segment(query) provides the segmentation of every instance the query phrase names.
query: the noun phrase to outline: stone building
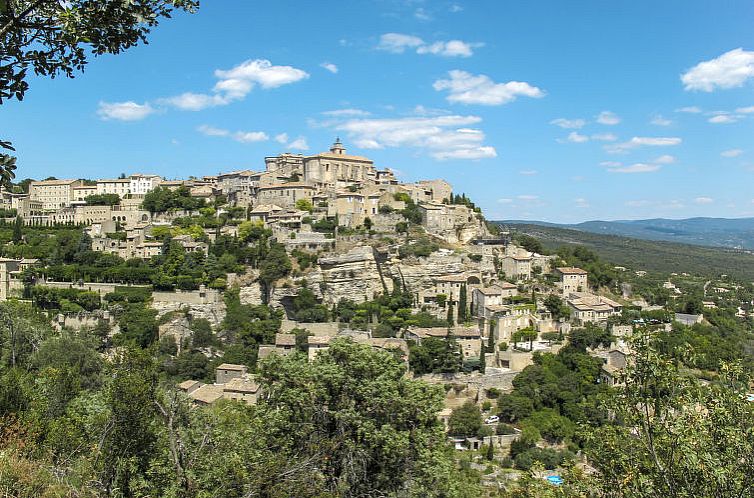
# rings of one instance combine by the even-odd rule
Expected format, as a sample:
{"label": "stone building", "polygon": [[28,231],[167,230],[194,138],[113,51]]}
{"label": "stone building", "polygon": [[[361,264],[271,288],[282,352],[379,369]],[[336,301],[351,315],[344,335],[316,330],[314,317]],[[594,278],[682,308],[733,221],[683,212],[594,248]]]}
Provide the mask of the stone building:
{"label": "stone building", "polygon": [[622,305],[605,297],[583,292],[572,292],[566,298],[566,302],[572,311],[572,318],[578,320],[582,323],[593,322],[602,322],[607,321],[610,317],[618,315],[622,312]]}
{"label": "stone building", "polygon": [[300,182],[291,182],[289,183],[277,184],[260,187],[258,191],[257,199],[257,203],[261,205],[266,204],[271,204],[279,206],[283,208],[294,208],[297,201],[303,199],[311,201],[316,189],[315,187],[309,184]]}
{"label": "stone building", "polygon": [[349,155],[340,140],[336,139],[329,151],[303,158],[303,180],[309,184],[334,188],[342,187],[352,183],[362,183],[375,180],[376,174],[373,161],[365,157]]}
{"label": "stone building", "polygon": [[97,187],[97,194],[101,195],[106,194],[114,194],[122,198],[130,193],[131,184],[131,180],[127,178],[121,178],[117,179],[103,179],[97,180],[96,189]]}
{"label": "stone building", "polygon": [[559,286],[561,289],[564,296],[568,295],[575,292],[584,292],[588,289],[587,282],[588,273],[582,269],[574,267],[557,267],[554,272],[559,279]]}
{"label": "stone building", "polygon": [[328,216],[337,216],[340,225],[348,227],[356,227],[364,224],[364,220],[368,217],[374,218],[378,215],[380,200],[384,195],[390,196],[390,194],[384,194],[378,191],[367,194],[359,192],[346,192],[339,192],[333,201],[328,204]]}
{"label": "stone building", "polygon": [[130,183],[129,188],[130,194],[142,196],[149,192],[158,186],[162,180],[161,176],[148,174],[133,174],[129,176]]}
{"label": "stone building", "polygon": [[500,282],[489,287],[478,287],[471,290],[471,308],[473,316],[485,316],[485,308],[492,306],[498,306],[503,304],[504,299],[517,295],[518,289],[516,285],[506,282]]}
{"label": "stone building", "polygon": [[60,180],[52,180],[34,181],[30,183],[29,190],[31,200],[42,202],[42,210],[56,210],[64,207],[68,207],[74,199],[74,188],[82,186],[84,181],[80,180],[66,179]]}
{"label": "stone building", "polygon": [[97,188],[96,184],[94,185],[83,185],[73,188],[73,201],[78,202],[84,202],[87,197],[92,196],[97,194]]}

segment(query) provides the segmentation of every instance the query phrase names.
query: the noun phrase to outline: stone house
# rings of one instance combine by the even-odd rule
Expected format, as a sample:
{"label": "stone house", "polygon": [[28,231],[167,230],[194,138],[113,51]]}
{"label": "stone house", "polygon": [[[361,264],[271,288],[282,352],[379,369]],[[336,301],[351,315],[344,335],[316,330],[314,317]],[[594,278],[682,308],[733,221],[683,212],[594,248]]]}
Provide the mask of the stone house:
{"label": "stone house", "polygon": [[249,404],[255,404],[261,392],[260,385],[247,374],[245,365],[223,364],[216,368],[216,382],[212,384],[206,384],[193,380],[187,380],[177,385],[178,389],[184,392],[198,405],[209,405],[221,399],[235,400]]}
{"label": "stone house", "polygon": [[247,374],[247,367],[244,365],[223,363],[216,368],[216,384],[224,384],[231,380],[231,379],[240,378]]}
{"label": "stone house", "polygon": [[465,359],[473,358],[478,358],[481,353],[481,348],[482,342],[481,337],[481,333],[478,327],[469,327],[458,326],[450,328],[447,327],[432,327],[428,328],[410,327],[405,333],[406,340],[413,340],[420,344],[422,340],[429,337],[445,339],[452,334],[460,348]]}
{"label": "stone house", "polygon": [[622,311],[622,305],[605,297],[583,292],[572,292],[566,298],[566,302],[572,311],[572,317],[582,323],[593,322],[603,322],[613,316],[619,315]]}
{"label": "stone house", "polygon": [[103,179],[97,180],[96,187],[98,195],[112,194],[118,195],[121,199],[130,193],[131,184],[131,180],[126,178],[121,179]]}
{"label": "stone house", "polygon": [[515,280],[527,280],[531,278],[532,272],[532,253],[529,252],[522,248],[510,245],[506,247],[505,253],[500,259],[501,268],[506,277]]}
{"label": "stone house", "polygon": [[554,274],[558,277],[559,281],[558,285],[561,289],[563,295],[566,296],[575,292],[586,292],[588,288],[587,281],[588,275],[586,271],[582,269],[574,267],[559,267],[554,270]]}
{"label": "stone house", "polygon": [[614,386],[619,384],[619,380],[621,373],[626,369],[628,358],[628,354],[624,350],[618,349],[613,349],[608,352],[605,362],[601,367],[600,374],[600,382],[601,382],[609,386]]}
{"label": "stone house", "polygon": [[29,193],[31,199],[42,203],[42,210],[55,210],[69,206],[74,199],[74,188],[79,187],[83,185],[83,180],[64,179],[62,180],[54,180],[32,181],[29,186]]}
{"label": "stone house", "polygon": [[303,199],[311,201],[312,198],[316,191],[315,187],[306,183],[300,182],[292,182],[288,183],[276,184],[260,187],[258,192],[257,199],[257,204],[273,204],[285,208],[294,208],[297,201]]}
{"label": "stone house", "polygon": [[340,225],[348,227],[356,227],[364,224],[364,220],[368,217],[378,217],[380,201],[384,193],[377,191],[372,191],[371,193],[351,192],[346,191],[338,193],[333,201],[328,204],[328,216],[338,216],[338,221]]}
{"label": "stone house", "polygon": [[503,281],[488,287],[476,287],[471,290],[471,307],[473,316],[485,316],[485,309],[489,306],[498,306],[503,304],[504,299],[517,295],[518,291],[517,286],[508,282]]}

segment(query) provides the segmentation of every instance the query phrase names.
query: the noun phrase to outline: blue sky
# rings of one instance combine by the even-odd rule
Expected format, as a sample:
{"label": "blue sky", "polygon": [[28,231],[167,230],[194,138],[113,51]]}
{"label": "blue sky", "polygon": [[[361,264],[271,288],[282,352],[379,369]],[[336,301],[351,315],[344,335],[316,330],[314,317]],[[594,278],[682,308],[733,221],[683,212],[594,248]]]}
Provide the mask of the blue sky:
{"label": "blue sky", "polygon": [[395,168],[403,180],[443,177],[478,202],[490,219],[536,219],[563,222],[603,219],[706,216],[754,216],[754,3],[749,1],[485,1],[353,0],[349,2],[206,0],[196,15],[180,15],[157,28],[146,46],[92,60],[85,73],[74,79],[34,80],[24,102],[3,103],[0,128],[19,150],[18,177],[111,177],[123,172],[151,172],[174,178],[245,168],[262,170],[264,157],[286,151],[314,153],[326,150],[339,135],[352,153],[372,157],[378,166]]}

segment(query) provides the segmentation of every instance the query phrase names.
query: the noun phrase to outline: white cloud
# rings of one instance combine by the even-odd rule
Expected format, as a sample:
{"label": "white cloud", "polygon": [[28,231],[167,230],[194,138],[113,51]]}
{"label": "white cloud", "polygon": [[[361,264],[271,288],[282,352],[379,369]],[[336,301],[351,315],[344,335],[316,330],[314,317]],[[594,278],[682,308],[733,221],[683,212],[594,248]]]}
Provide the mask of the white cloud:
{"label": "white cloud", "polygon": [[229,130],[206,125],[201,125],[196,129],[201,133],[208,136],[229,137],[236,141],[243,143],[249,143],[269,140],[269,136],[264,132],[258,131],[240,131],[232,132]]}
{"label": "white cloud", "polygon": [[655,115],[650,122],[652,124],[658,126],[669,126],[673,124],[672,120],[665,118],[661,115]]}
{"label": "white cloud", "polygon": [[568,137],[565,139],[569,142],[576,143],[583,143],[589,141],[589,137],[585,135],[579,134],[579,133],[574,131],[574,132],[569,133]]}
{"label": "white cloud", "polygon": [[624,153],[632,149],[644,146],[674,146],[681,143],[683,139],[676,137],[633,137],[628,141],[611,145],[606,145],[605,150],[609,153]]}
{"label": "white cloud", "polygon": [[334,117],[365,117],[370,115],[372,113],[360,109],[350,108],[341,109],[326,111],[322,112],[323,115]]}
{"label": "white cloud", "polygon": [[701,111],[703,110],[696,106],[686,106],[688,107],[683,107],[675,110],[675,112],[688,113],[693,114],[697,114],[703,112]]}
{"label": "white cloud", "polygon": [[512,81],[504,83],[496,83],[485,75],[473,75],[467,72],[459,70],[451,70],[449,73],[450,79],[437,80],[433,85],[434,89],[438,91],[448,90],[449,94],[446,98],[449,102],[455,103],[489,105],[502,105],[513,101],[519,96],[539,98],[544,96],[544,92],[538,88],[530,85],[525,82]]}
{"label": "white cloud", "polygon": [[623,162],[613,161],[604,161],[600,163],[601,166],[609,168],[616,168],[622,166]]}
{"label": "white cloud", "polygon": [[434,108],[429,108],[422,105],[417,105],[413,108],[412,113],[419,116],[435,116],[451,114],[453,112],[442,109]]}
{"label": "white cloud", "polygon": [[549,123],[558,126],[564,129],[579,129],[583,127],[587,122],[583,119],[574,119],[558,118],[551,121]]}
{"label": "white cloud", "polygon": [[588,200],[584,198],[578,198],[574,200],[575,203],[577,208],[589,208],[590,204]]}
{"label": "white cloud", "polygon": [[291,150],[308,150],[309,148],[306,138],[300,136],[291,142],[288,133],[281,133],[274,136],[275,141],[283,145],[286,149]]}
{"label": "white cloud", "polygon": [[308,150],[309,148],[308,144],[305,138],[303,137],[299,137],[296,139],[288,144],[288,148],[294,150]]}
{"label": "white cloud", "polygon": [[398,33],[387,33],[382,35],[376,49],[398,54],[403,53],[407,50],[415,50],[417,54],[429,54],[447,57],[469,57],[473,55],[473,49],[484,46],[484,43],[477,43],[467,42],[460,40],[438,41],[427,43],[422,39],[416,36]]}
{"label": "white cloud", "polygon": [[[502,199],[498,199],[497,202],[503,204],[511,204],[513,201],[513,199],[509,198],[500,198]],[[754,203],[754,199],[752,202]]]}
{"label": "white cloud", "polygon": [[636,163],[629,166],[624,166],[608,168],[608,171],[612,173],[622,173],[626,174],[643,173],[648,173],[658,171],[661,167],[660,165],[644,163]]}
{"label": "white cloud", "polygon": [[665,154],[667,155],[662,155],[656,158],[652,161],[655,164],[670,164],[674,163],[676,160],[675,156]]}
{"label": "white cloud", "polygon": [[97,113],[101,119],[106,120],[135,121],[142,120],[156,111],[149,103],[139,104],[131,101],[112,103],[104,102],[99,102]]}
{"label": "white cloud", "polygon": [[731,149],[723,151],[720,155],[723,157],[730,158],[739,157],[743,152],[743,150],[741,149]]}
{"label": "white cloud", "polygon": [[270,89],[297,82],[308,78],[309,74],[303,70],[289,66],[275,66],[268,60],[260,59],[246,61],[228,70],[215,70],[215,76],[221,80],[215,86],[215,91],[228,94],[227,96],[233,98],[243,93],[242,97],[257,84],[264,89]]}
{"label": "white cloud", "polygon": [[616,125],[620,123],[621,119],[614,113],[610,111],[602,111],[596,118],[597,122],[604,125]]}
{"label": "white cloud", "polygon": [[694,201],[697,204],[702,204],[702,205],[706,204],[710,204],[714,202],[714,200],[710,197],[705,196],[702,196],[695,198]]}
{"label": "white cloud", "polygon": [[538,174],[538,171],[536,170],[523,170],[519,171],[519,174],[523,176],[533,176]]}
{"label": "white cloud", "polygon": [[232,134],[232,138],[237,141],[243,143],[248,143],[266,141],[270,138],[265,132],[257,131],[239,131]]}
{"label": "white cloud", "polygon": [[324,62],[320,64],[320,68],[321,67],[330,72],[334,74],[338,73],[339,69],[337,65],[333,63],[328,62]]}
{"label": "white cloud", "polygon": [[611,133],[602,133],[598,134],[594,134],[590,136],[593,140],[602,141],[609,141],[611,142],[617,140],[617,136],[615,134]]}
{"label": "white cloud", "polygon": [[737,122],[743,118],[743,116],[736,114],[731,114],[727,112],[723,111],[717,111],[713,116],[708,119],[708,122],[714,124],[729,124]]}
{"label": "white cloud", "polygon": [[231,101],[220,95],[197,94],[195,93],[187,92],[176,96],[167,98],[159,99],[158,103],[165,105],[175,107],[181,110],[192,111],[197,111],[212,107],[223,105],[227,105]]}
{"label": "white cloud", "polygon": [[225,129],[218,128],[207,125],[201,125],[196,129],[201,133],[208,136],[226,136],[230,135],[230,131]]}
{"label": "white cloud", "polygon": [[745,51],[741,48],[737,48],[708,61],[703,61],[680,76],[686,90],[696,90],[711,92],[718,88],[727,89],[741,86],[750,78],[754,77],[754,52]]}
{"label": "white cloud", "polygon": [[432,17],[425,9],[420,7],[421,8],[417,8],[414,12],[414,17],[419,20],[422,21],[431,21]]}
{"label": "white cloud", "polygon": [[736,109],[735,113],[748,114],[754,113],[754,106],[750,106],[748,107],[744,107]]}
{"label": "white cloud", "polygon": [[439,151],[432,154],[435,159],[440,160],[458,159],[459,160],[474,160],[498,157],[495,148],[491,146],[478,146],[480,147],[462,148],[446,151]]}
{"label": "white cloud", "polygon": [[418,47],[417,52],[419,54],[432,54],[447,57],[469,57],[473,55],[473,48],[481,47],[484,44],[476,43],[470,43],[459,40],[452,40],[448,41],[438,41],[431,44]]}
{"label": "white cloud", "polygon": [[188,111],[197,111],[212,107],[227,105],[234,101],[243,99],[257,85],[264,89],[270,89],[293,83],[308,78],[309,74],[302,70],[289,66],[276,66],[264,58],[246,61],[228,70],[215,70],[214,75],[219,81],[214,85],[212,94],[188,92],[175,96],[159,99],[157,103]]}
{"label": "white cloud", "polygon": [[480,130],[467,127],[482,122],[478,116],[447,115],[445,116],[389,118],[381,119],[351,119],[333,124],[336,130],[346,133],[358,147],[368,149],[381,149],[387,147],[412,147],[426,151],[432,157],[438,160],[461,159],[471,160],[496,157],[497,153],[494,147],[484,144],[485,134]]}
{"label": "white cloud", "polygon": [[462,6],[457,4],[452,4],[449,9],[450,12],[452,13],[456,13],[460,12],[464,10]]}
{"label": "white cloud", "polygon": [[525,201],[535,201],[539,199],[539,196],[535,195],[519,195],[518,194],[517,199]]}
{"label": "white cloud", "polygon": [[377,49],[387,51],[393,53],[404,53],[406,49],[416,48],[424,45],[424,41],[420,38],[415,36],[397,33],[388,33],[381,35]]}

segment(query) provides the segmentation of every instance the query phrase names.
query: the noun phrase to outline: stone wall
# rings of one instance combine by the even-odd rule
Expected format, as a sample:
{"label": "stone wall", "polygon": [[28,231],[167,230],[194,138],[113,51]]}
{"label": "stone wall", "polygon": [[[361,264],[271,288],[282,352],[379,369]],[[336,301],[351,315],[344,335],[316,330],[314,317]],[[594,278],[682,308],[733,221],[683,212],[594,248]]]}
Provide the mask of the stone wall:
{"label": "stone wall", "polygon": [[315,336],[327,336],[334,337],[338,335],[340,330],[340,324],[336,322],[314,323],[297,322],[290,320],[283,320],[281,326],[281,333],[288,333],[295,328],[305,329],[312,333]]}
{"label": "stone wall", "polygon": [[183,305],[194,305],[213,304],[222,302],[222,295],[218,290],[212,289],[201,289],[194,291],[157,292],[153,292],[153,301],[156,303],[163,303]]}

